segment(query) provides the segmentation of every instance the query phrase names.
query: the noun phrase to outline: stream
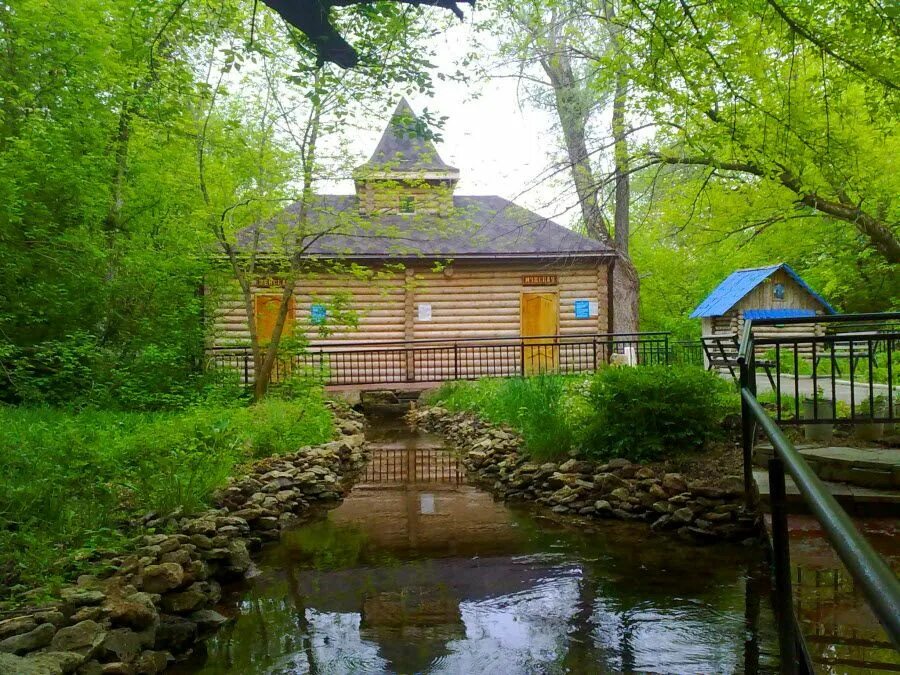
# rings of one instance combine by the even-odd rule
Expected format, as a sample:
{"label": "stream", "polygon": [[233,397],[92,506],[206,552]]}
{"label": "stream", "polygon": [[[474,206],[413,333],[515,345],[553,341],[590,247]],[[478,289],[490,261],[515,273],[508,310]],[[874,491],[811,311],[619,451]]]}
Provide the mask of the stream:
{"label": "stream", "polygon": [[587,522],[555,519],[544,510],[495,502],[488,492],[466,482],[464,471],[439,437],[411,430],[396,413],[370,417],[367,435],[373,447],[372,459],[343,503],[323,517],[289,531],[259,558],[259,575],[229,590],[220,609],[236,618],[206,643],[206,650],[176,672],[205,674],[358,673],[588,673],[642,671],[667,672],[771,672],[777,668],[777,643],[769,595],[768,573],[760,549],[736,545],[694,546],[666,534],[651,533],[645,524],[613,521]]}

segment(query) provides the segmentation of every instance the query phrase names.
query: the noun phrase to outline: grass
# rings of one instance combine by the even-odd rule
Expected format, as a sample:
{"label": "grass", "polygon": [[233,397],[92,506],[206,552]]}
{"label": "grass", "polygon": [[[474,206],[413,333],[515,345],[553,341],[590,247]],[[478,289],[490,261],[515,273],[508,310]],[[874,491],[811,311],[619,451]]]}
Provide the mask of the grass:
{"label": "grass", "polygon": [[506,424],[516,429],[522,436],[527,449],[536,460],[558,459],[575,446],[577,422],[584,398],[578,394],[588,380],[584,377],[539,375],[531,378],[489,378],[471,382],[453,382],[445,384],[433,394],[430,402],[454,411],[464,411],[476,413],[485,420],[495,424]]}
{"label": "grass", "polygon": [[625,457],[634,461],[653,459],[701,449],[720,432],[720,423],[727,413],[738,410],[738,397],[723,380],[714,374],[689,366],[644,366],[639,368],[605,368],[590,376],[543,375],[527,378],[493,379],[445,384],[432,395],[429,402],[456,411],[472,412],[491,423],[509,425],[522,435],[525,450],[534,461],[558,460],[570,455],[596,458]]}
{"label": "grass", "polygon": [[207,506],[212,493],[242,462],[329,440],[333,433],[332,419],[318,391],[311,391],[302,399],[293,401],[273,399],[248,407],[201,407],[178,412],[134,413],[89,410],[77,413],[51,408],[0,407],[0,595],[11,595],[25,587],[58,582],[63,578],[86,569],[99,549],[116,549],[123,537],[118,528],[124,520],[150,512],[164,513],[182,509],[188,512]]}

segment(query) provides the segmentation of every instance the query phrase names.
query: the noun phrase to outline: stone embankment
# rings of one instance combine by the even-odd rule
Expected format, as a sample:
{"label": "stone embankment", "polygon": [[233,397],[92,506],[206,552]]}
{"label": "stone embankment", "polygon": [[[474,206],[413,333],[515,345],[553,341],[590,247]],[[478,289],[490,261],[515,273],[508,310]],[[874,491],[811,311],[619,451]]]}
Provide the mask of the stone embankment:
{"label": "stone embankment", "polygon": [[683,538],[700,543],[758,540],[760,531],[758,514],[744,507],[742,479],[736,476],[707,482],[689,480],[677,473],[666,473],[623,459],[613,459],[602,463],[575,459],[560,462],[535,463],[518,450],[523,442],[514,432],[488,424],[467,413],[452,413],[439,406],[410,411],[408,418],[412,424],[447,437],[461,451],[461,461],[477,480],[501,499],[532,501],[545,505],[557,513],[593,518],[609,518],[647,522],[654,531],[674,531]]}
{"label": "stone embankment", "polygon": [[134,550],[109,561],[112,572],[103,577],[82,575],[75,585],[63,588],[56,603],[15,613],[0,620],[0,674],[41,675],[76,673],[87,675],[147,675],[164,671],[176,658],[187,654],[198,640],[205,637],[228,620],[212,608],[221,595],[221,584],[252,574],[251,552],[258,550],[264,542],[279,539],[281,529],[308,515],[315,506],[335,506],[348,487],[346,479],[364,463],[365,453],[362,416],[350,410],[335,409],[340,436],[338,440],[316,447],[303,448],[294,453],[264,459],[251,466],[247,475],[234,479],[214,497],[216,507],[187,517],[145,517],[142,530],[159,532],[138,537]]}

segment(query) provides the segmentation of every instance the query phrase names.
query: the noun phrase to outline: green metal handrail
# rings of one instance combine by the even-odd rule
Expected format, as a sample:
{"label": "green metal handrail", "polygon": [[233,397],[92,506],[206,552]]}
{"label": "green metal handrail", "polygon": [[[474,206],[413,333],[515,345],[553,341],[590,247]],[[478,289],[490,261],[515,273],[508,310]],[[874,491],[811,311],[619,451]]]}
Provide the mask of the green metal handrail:
{"label": "green metal handrail", "polygon": [[[746,321],[739,345],[738,362],[741,370],[740,387],[742,414],[742,436],[745,489],[748,501],[752,500],[751,475],[752,452],[758,424],[774,446],[775,456],[769,461],[773,562],[780,647],[783,672],[812,671],[811,660],[804,640],[798,628],[793,608],[785,486],[785,472],[791,475],[801,495],[822,527],[827,538],[852,576],[859,585],[870,607],[896,648],[900,650],[900,582],[891,569],[859,532],[848,515],[756,398],[755,355],[752,321]],[[871,315],[859,315],[859,320]]]}
{"label": "green metal handrail", "polygon": [[763,429],[812,512],[822,526],[827,537],[852,576],[859,584],[874,613],[882,624],[896,648],[900,649],[900,582],[889,566],[857,529],[848,514],[838,503],[802,456],[748,389],[742,389],[741,394],[756,421]]}

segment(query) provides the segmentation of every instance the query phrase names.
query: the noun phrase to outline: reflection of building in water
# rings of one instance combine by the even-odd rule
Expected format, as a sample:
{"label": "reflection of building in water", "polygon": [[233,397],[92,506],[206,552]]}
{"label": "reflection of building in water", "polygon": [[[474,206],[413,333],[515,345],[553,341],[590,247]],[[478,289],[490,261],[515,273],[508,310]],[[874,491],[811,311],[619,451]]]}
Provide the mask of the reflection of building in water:
{"label": "reflection of building in water", "polygon": [[[840,673],[857,672],[900,672],[900,653],[895,649],[858,589],[854,580],[820,532],[818,525],[812,525],[807,517],[791,516],[791,554],[795,610],[814,663],[824,672]],[[856,521],[869,540],[895,571],[900,569],[900,541],[897,537],[897,521],[890,519],[869,519]]]}
{"label": "reflection of building in water", "polygon": [[373,484],[378,485],[401,483],[426,483],[459,484],[463,481],[464,471],[458,458],[454,453],[437,449],[378,448],[372,451],[371,459],[365,469],[360,484],[364,486]]}
{"label": "reflection of building in water", "polygon": [[860,669],[866,672],[895,672],[900,670],[900,657],[856,587],[855,581],[843,567],[828,569],[794,566],[792,570],[794,599],[797,615],[814,661],[823,666],[823,672],[846,673],[850,669]]}
{"label": "reflection of building in water", "polygon": [[341,505],[329,514],[329,520],[339,526],[352,526],[362,531],[371,544],[381,549],[396,551],[438,551],[443,555],[461,555],[467,552],[485,553],[506,551],[522,539],[508,512],[487,493],[461,483],[464,474],[454,453],[434,449],[375,449],[364,478],[352,491]]}

